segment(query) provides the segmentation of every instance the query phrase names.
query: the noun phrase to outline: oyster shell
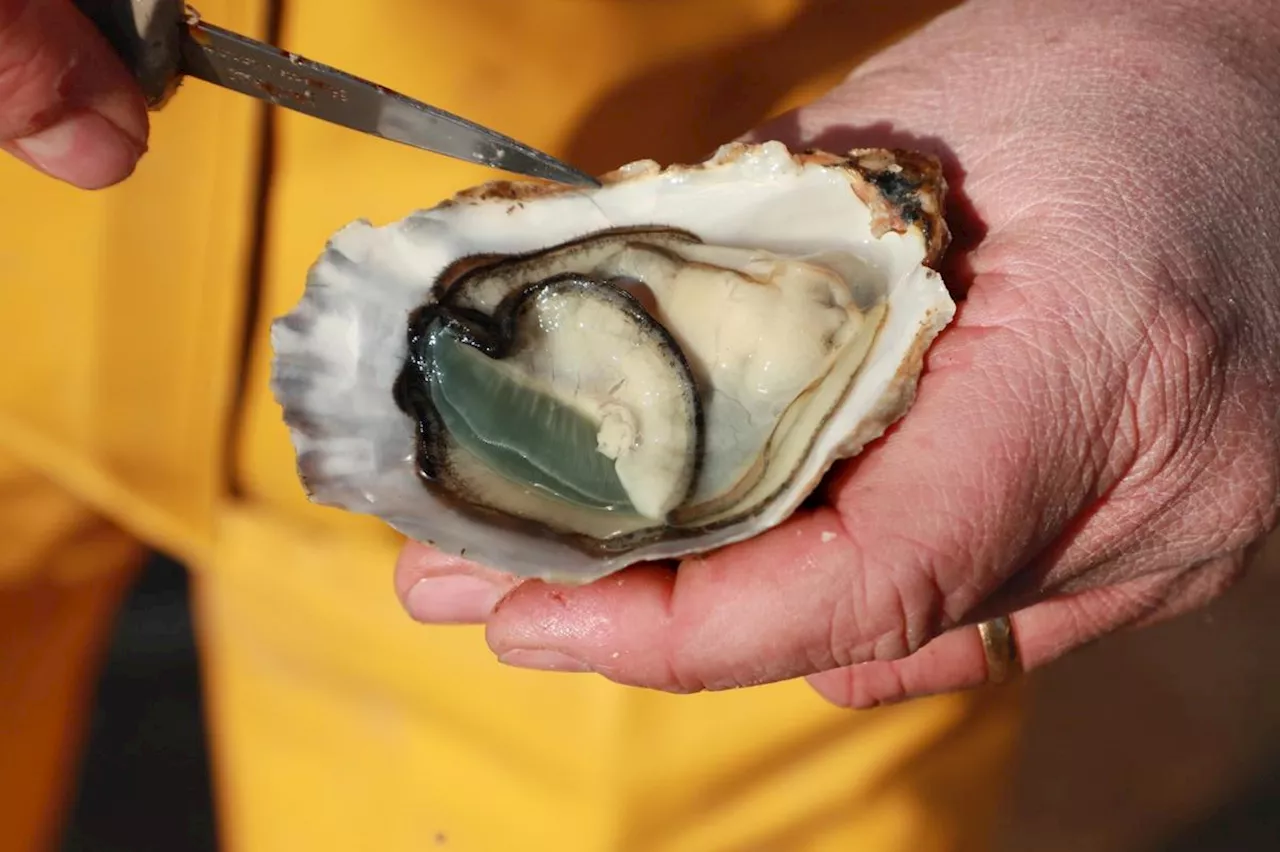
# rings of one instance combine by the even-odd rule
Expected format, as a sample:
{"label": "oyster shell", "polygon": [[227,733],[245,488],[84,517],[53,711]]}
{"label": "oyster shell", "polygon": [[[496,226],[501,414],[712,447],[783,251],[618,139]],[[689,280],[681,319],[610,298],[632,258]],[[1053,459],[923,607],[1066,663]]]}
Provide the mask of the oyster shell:
{"label": "oyster shell", "polygon": [[301,479],[313,501],[378,516],[411,537],[507,571],[563,581],[587,581],[639,561],[685,556],[749,537],[782,521],[803,501],[835,461],[855,454],[909,408],[925,350],[954,314],[954,305],[935,267],[949,240],[941,211],[945,187],[935,160],[890,150],[792,154],[780,143],[734,144],[699,166],[662,168],[648,160],[624,166],[591,191],[524,181],[488,183],[384,228],[358,221],[337,233],[312,269],[300,304],[273,324],[273,388],[295,443]]}

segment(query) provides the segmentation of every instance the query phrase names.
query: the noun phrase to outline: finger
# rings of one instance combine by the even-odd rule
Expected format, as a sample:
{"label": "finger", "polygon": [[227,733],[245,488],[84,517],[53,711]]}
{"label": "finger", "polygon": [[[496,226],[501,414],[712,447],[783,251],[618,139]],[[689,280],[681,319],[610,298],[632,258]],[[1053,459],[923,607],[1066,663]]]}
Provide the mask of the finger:
{"label": "finger", "polygon": [[425,545],[409,542],[402,550],[396,565],[395,576],[396,591],[404,607],[414,619],[425,623],[448,624],[480,624],[487,619],[502,596],[519,583],[519,578],[487,568],[459,557],[447,555]]}
{"label": "finger", "polygon": [[88,190],[115,184],[129,175],[147,146],[148,120],[144,99],[135,81],[91,23],[66,0],[0,0],[0,147],[43,172]]}
{"label": "finger", "polygon": [[[863,709],[900,702],[912,698],[979,687],[987,681],[987,661],[977,626],[964,626],[942,635],[911,656],[895,661],[875,661],[823,672],[808,677],[809,684],[827,700],[839,706]],[[1018,631],[1020,617],[1010,618]]]}
{"label": "finger", "polygon": [[[1242,560],[1235,556],[1214,560],[1190,571],[1182,568],[1076,594],[1059,596],[1022,609],[1009,616],[1020,665],[1030,672],[1120,629],[1144,627],[1196,609],[1218,596],[1241,576]],[[920,697],[981,686],[988,681],[988,664],[977,626],[967,625],[948,632],[904,660],[873,662],[820,673],[809,678],[810,684],[826,699],[840,706],[864,709]]]}

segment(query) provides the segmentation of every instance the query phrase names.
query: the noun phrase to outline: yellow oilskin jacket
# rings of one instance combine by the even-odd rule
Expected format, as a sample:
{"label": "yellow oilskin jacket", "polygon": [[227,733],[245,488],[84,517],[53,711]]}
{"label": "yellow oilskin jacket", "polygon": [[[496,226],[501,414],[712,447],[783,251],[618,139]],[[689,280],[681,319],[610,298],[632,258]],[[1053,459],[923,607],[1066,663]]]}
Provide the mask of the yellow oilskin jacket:
{"label": "yellow oilskin jacket", "polygon": [[[130,181],[101,193],[79,193],[7,161],[0,164],[0,766],[0,850],[41,850],[56,837],[104,630],[144,546],[163,548],[189,565],[204,673],[222,843],[235,852],[417,852],[436,848],[477,852],[727,852],[731,850],[926,852],[986,848],[1018,728],[1017,690],[987,690],[856,713],[830,707],[800,682],[718,694],[674,696],[615,686],[599,678],[510,670],[491,658],[479,628],[417,626],[400,609],[391,586],[399,537],[373,520],[310,505],[297,482],[288,435],[269,390],[268,323],[299,299],[307,269],[333,231],[355,218],[391,221],[495,174],[311,120],[191,80],[155,119],[150,153]],[[465,2],[201,0],[204,18],[360,74],[490,125],[595,172],[641,157],[686,161],[833,84],[869,51],[947,3],[851,3],[838,0],[469,0]]]}

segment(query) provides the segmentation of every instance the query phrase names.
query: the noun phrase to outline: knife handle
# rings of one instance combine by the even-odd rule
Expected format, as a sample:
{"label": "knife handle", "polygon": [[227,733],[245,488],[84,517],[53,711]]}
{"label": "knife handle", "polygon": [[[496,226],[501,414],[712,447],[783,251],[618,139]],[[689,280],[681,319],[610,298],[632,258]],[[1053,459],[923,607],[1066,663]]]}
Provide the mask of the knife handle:
{"label": "knife handle", "polygon": [[180,30],[188,13],[184,0],[73,0],[73,4],[97,27],[136,78],[151,109],[159,109],[176,89],[180,79]]}

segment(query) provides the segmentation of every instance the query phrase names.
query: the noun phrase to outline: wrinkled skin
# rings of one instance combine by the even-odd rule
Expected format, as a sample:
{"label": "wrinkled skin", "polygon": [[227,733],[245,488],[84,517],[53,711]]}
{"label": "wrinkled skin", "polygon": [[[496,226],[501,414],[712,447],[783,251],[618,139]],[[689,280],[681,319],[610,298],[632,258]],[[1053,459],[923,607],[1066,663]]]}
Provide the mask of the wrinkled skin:
{"label": "wrinkled skin", "polygon": [[129,177],[146,148],[149,126],[143,93],[98,31],[66,0],[0,0],[0,148],[52,176],[84,189],[102,189]]}
{"label": "wrinkled skin", "polygon": [[805,676],[826,698],[843,705],[864,706],[980,684],[988,674],[975,622],[1009,613],[1025,666],[1037,667],[1111,631],[1164,619],[1208,602],[1240,576],[1247,552],[1276,522],[1280,475],[1280,194],[1272,175],[1280,150],[1280,13],[1268,2],[1162,3],[986,1],[967,4],[866,64],[826,98],[754,135],[833,150],[892,143],[934,151],[949,165],[958,245],[950,280],[969,289],[956,320],[931,351],[914,408],[891,432],[831,478],[823,504],[752,540],[676,565],[640,565],[580,589],[524,582],[410,543],[397,564],[396,587],[412,615],[425,622],[484,622],[493,653],[514,666],[598,673],[617,682],[673,691],[731,688]]}

